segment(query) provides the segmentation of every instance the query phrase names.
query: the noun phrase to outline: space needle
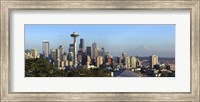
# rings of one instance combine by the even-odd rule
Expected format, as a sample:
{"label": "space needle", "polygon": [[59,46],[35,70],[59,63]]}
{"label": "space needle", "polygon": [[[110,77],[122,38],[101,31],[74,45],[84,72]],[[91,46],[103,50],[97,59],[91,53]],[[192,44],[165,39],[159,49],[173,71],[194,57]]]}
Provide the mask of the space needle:
{"label": "space needle", "polygon": [[73,62],[74,67],[78,66],[77,65],[77,61],[76,52],[76,39],[79,35],[75,32],[74,31],[71,35],[71,37],[75,38],[74,39],[74,43],[73,56],[74,57]]}

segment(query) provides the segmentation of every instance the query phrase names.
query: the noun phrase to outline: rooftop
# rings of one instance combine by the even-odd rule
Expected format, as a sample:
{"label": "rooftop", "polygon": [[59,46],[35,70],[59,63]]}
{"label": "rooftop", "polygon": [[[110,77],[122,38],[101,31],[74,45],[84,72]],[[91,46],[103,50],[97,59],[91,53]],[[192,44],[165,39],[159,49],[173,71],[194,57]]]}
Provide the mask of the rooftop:
{"label": "rooftop", "polygon": [[118,77],[140,77],[140,75],[136,73],[131,71],[132,70],[126,69],[121,69],[113,74],[115,75],[113,76]]}

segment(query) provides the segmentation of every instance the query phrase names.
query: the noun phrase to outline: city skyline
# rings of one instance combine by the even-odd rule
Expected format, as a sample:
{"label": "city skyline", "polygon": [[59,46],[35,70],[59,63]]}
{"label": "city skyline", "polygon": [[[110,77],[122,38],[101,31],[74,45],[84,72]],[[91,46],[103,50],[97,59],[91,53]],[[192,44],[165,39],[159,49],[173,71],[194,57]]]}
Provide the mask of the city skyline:
{"label": "city skyline", "polygon": [[[41,53],[42,45],[41,47],[41,42],[44,40],[48,40],[50,43],[50,49],[55,49],[59,46],[62,45],[65,51],[69,48],[69,44],[72,44],[72,40],[69,35],[71,34],[69,33],[75,31],[82,35],[77,39],[77,44],[81,43],[79,41],[81,38],[85,40],[85,50],[87,46],[91,46],[95,41],[97,44],[99,48],[103,47],[114,56],[120,56],[122,52],[126,52],[130,55],[138,56],[150,56],[151,54],[155,54],[161,57],[175,57],[175,25],[120,25],[93,25],[95,24],[89,25],[37,25],[33,24],[35,25],[25,25],[25,49],[30,49],[34,48],[38,49],[39,53]],[[145,55],[145,53],[147,54],[149,55]]]}
{"label": "city skyline", "polygon": [[96,42],[93,43],[92,46],[87,46],[85,51],[85,41],[81,37],[79,46],[77,51],[77,38],[81,35],[76,32],[74,32],[70,35],[73,40],[73,44],[69,44],[69,48],[68,49],[69,53],[64,51],[64,50],[61,44],[57,49],[50,49],[50,42],[46,40],[43,40],[42,45],[42,53],[38,53],[37,49],[25,50],[25,74],[26,76],[35,77],[33,76],[39,77],[43,76],[50,77],[55,77],[59,76],[66,77],[142,77],[140,76],[147,77],[175,77],[175,58],[162,58],[158,56],[153,54],[147,58],[130,55],[126,52],[122,52],[120,56],[112,56],[110,52],[106,51],[104,47],[100,48]]}

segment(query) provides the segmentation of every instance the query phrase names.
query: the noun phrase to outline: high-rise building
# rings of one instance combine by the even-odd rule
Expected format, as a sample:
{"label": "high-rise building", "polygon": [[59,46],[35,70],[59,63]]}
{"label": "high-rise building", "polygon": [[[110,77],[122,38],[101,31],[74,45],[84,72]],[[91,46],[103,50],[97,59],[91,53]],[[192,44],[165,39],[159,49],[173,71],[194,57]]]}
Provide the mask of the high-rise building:
{"label": "high-rise building", "polygon": [[38,57],[38,53],[37,49],[33,49],[31,50],[32,56],[33,58],[37,58]]}
{"label": "high-rise building", "polygon": [[66,61],[67,60],[67,56],[66,52],[64,52],[62,58],[63,61]]}
{"label": "high-rise building", "polygon": [[58,67],[60,67],[60,63],[61,65],[60,61],[61,62],[58,58],[55,62],[55,66]]}
{"label": "high-rise building", "polygon": [[59,46],[60,52],[60,60],[62,60],[62,55],[63,57],[64,50],[62,46],[62,45]]}
{"label": "high-rise building", "polygon": [[105,56],[106,52],[104,47],[101,48],[102,52],[101,51],[102,56]]}
{"label": "high-rise building", "polygon": [[120,65],[121,64],[121,60],[122,60],[120,56],[117,56],[116,58],[116,62]]}
{"label": "high-rise building", "polygon": [[87,46],[89,47],[86,47],[86,51],[87,55],[89,55],[91,59],[92,53],[91,47]]}
{"label": "high-rise building", "polygon": [[101,49],[99,48],[97,48],[97,56],[101,55]]}
{"label": "high-rise building", "polygon": [[51,49],[50,52],[51,53],[50,56],[51,54],[50,58],[55,61],[57,60],[56,57],[56,50],[55,49]]}
{"label": "high-rise building", "polygon": [[126,64],[125,58],[128,57],[128,54],[124,52],[122,54],[122,61],[123,65],[127,65]]}
{"label": "high-rise building", "polygon": [[135,56],[131,56],[130,61],[130,67],[132,68],[136,68],[136,62],[137,60]]}
{"label": "high-rise building", "polygon": [[92,58],[95,59],[96,59],[97,55],[97,45],[95,41],[92,45]]}
{"label": "high-rise building", "polygon": [[49,42],[45,40],[44,40],[42,44],[42,48],[44,57],[47,58],[49,57]]}
{"label": "high-rise building", "polygon": [[126,58],[125,56],[125,61],[124,61],[127,69],[131,68],[130,67],[130,57],[128,55]]}
{"label": "high-rise building", "polygon": [[150,57],[150,67],[153,68],[154,68],[154,65],[158,64],[158,56],[154,55],[153,55],[151,56]]}
{"label": "high-rise building", "polygon": [[60,48],[56,49],[56,59],[58,60],[59,59],[60,61],[60,49],[58,49]]}
{"label": "high-rise building", "polygon": [[97,56],[97,60],[96,64],[97,62],[97,67],[98,67],[103,64],[103,57],[99,55]]}
{"label": "high-rise building", "polygon": [[89,55],[87,55],[87,65],[86,63],[87,67],[90,66],[91,62],[91,59]]}
{"label": "high-rise building", "polygon": [[87,56],[86,52],[84,52],[82,53],[82,57],[81,61],[82,65],[86,65],[87,63]]}
{"label": "high-rise building", "polygon": [[70,44],[69,47],[69,52],[73,52],[74,48],[74,44]]}
{"label": "high-rise building", "polygon": [[138,58],[136,62],[136,67],[142,67],[142,66],[141,62]]}
{"label": "high-rise building", "polygon": [[80,39],[79,50],[83,52],[84,52],[85,48],[84,50],[84,39]]}
{"label": "high-rise building", "polygon": [[77,62],[81,63],[79,62],[82,62],[82,54],[78,54],[77,61]]}
{"label": "high-rise building", "polygon": [[69,61],[73,61],[73,53],[71,52],[69,52],[67,56],[67,60]]}
{"label": "high-rise building", "polygon": [[129,55],[127,53],[123,52],[122,55],[123,58],[127,57]]}

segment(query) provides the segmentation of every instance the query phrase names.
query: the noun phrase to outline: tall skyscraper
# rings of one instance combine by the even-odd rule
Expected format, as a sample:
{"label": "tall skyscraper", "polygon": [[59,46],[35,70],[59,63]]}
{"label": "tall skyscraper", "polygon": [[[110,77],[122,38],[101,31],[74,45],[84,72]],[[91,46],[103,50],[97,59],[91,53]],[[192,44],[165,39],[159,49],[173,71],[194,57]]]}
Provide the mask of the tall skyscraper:
{"label": "tall skyscraper", "polygon": [[137,60],[135,56],[131,56],[130,61],[130,67],[132,68],[136,68],[136,62]]}
{"label": "tall skyscraper", "polygon": [[42,44],[42,48],[44,57],[47,58],[49,57],[49,42],[45,40],[44,40]]}
{"label": "tall skyscraper", "polygon": [[99,48],[97,48],[97,56],[100,55],[101,55],[101,49]]}
{"label": "tall skyscraper", "polygon": [[126,64],[125,58],[128,57],[128,54],[124,52],[122,54],[122,61],[123,65],[127,65]]}
{"label": "tall skyscraper", "polygon": [[69,44],[69,52],[73,52],[74,48],[74,44]]}
{"label": "tall skyscraper", "polygon": [[154,65],[158,64],[158,56],[154,55],[153,55],[151,56],[150,57],[150,67],[153,68],[154,68]]}
{"label": "tall skyscraper", "polygon": [[60,61],[60,49],[58,49],[60,48],[56,49],[56,59],[58,60],[59,59]]}
{"label": "tall skyscraper", "polygon": [[86,52],[83,52],[82,55],[82,62],[81,60],[82,64],[82,65],[86,65],[87,63],[87,56]]}
{"label": "tall skyscraper", "polygon": [[77,60],[77,62],[80,62],[78,63],[82,62],[82,54],[78,54],[77,57],[78,55]]}
{"label": "tall skyscraper", "polygon": [[91,47],[87,46],[86,49],[87,56],[88,55],[89,55],[91,59],[92,53]]}
{"label": "tall skyscraper", "polygon": [[96,59],[97,55],[97,45],[95,41],[92,45],[92,58],[95,59]]}
{"label": "tall skyscraper", "polygon": [[123,58],[127,57],[129,55],[127,53],[123,52],[122,55]]}
{"label": "tall skyscraper", "polygon": [[67,56],[66,52],[64,52],[62,57],[62,61],[66,61],[67,60]]}
{"label": "tall skyscraper", "polygon": [[127,69],[131,68],[130,67],[130,57],[128,56],[126,57],[125,58],[125,64]]}
{"label": "tall skyscraper", "polygon": [[56,50],[55,49],[51,49],[50,51],[51,55],[50,53],[51,57],[51,59],[55,61],[57,60],[56,57]]}
{"label": "tall skyscraper", "polygon": [[120,65],[121,65],[122,57],[118,56],[117,55],[116,62]]}
{"label": "tall skyscraper", "polygon": [[63,48],[62,45],[59,46],[60,52],[60,59],[61,61],[63,56],[64,50]]}
{"label": "tall skyscraper", "polygon": [[85,48],[84,50],[84,39],[80,39],[79,50],[83,52],[84,52]]}
{"label": "tall skyscraper", "polygon": [[77,62],[76,49],[76,39],[79,35],[75,32],[74,31],[71,35],[72,38],[73,36],[74,42],[74,48],[73,55],[74,53],[73,58],[74,56],[73,64],[75,68],[77,66]]}
{"label": "tall skyscraper", "polygon": [[69,52],[67,56],[67,60],[72,61],[73,61],[73,53],[71,52]]}
{"label": "tall skyscraper", "polygon": [[102,52],[102,56],[105,56],[106,52],[104,47],[101,48]]}
{"label": "tall skyscraper", "polygon": [[60,67],[60,62],[61,62],[58,58],[55,62],[55,66],[58,67]]}
{"label": "tall skyscraper", "polygon": [[87,55],[87,59],[86,62],[87,60],[86,64],[88,68],[89,67],[91,63],[91,59],[89,55]]}

